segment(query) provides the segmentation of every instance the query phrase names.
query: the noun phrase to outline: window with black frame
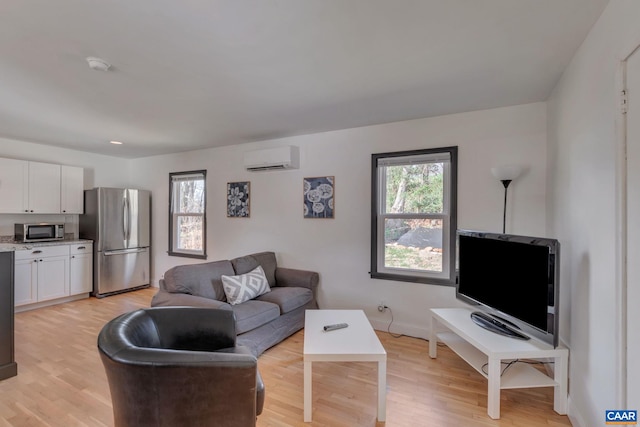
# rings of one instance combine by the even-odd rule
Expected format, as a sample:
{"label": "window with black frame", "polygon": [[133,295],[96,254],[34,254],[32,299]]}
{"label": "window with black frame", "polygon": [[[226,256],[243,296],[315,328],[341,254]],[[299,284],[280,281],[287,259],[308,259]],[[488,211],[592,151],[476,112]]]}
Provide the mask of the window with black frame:
{"label": "window with black frame", "polygon": [[206,259],[206,170],[179,172],[169,173],[170,192],[169,197],[170,202],[169,211],[169,255]]}
{"label": "window with black frame", "polygon": [[441,148],[372,154],[372,208],[371,231],[371,278],[449,285],[455,284],[455,255],[457,188],[457,147]]}

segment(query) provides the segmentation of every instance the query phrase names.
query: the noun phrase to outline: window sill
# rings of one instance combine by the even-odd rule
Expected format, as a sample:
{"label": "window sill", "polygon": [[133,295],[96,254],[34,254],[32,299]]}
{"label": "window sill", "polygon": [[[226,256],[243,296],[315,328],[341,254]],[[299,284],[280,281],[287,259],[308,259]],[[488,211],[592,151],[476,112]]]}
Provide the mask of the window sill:
{"label": "window sill", "polygon": [[428,277],[394,274],[374,272],[370,272],[370,277],[373,279],[389,280],[398,281],[418,283],[446,286],[455,286],[455,280],[451,279],[436,278]]}
{"label": "window sill", "polygon": [[202,259],[207,259],[207,255],[205,254],[202,255],[198,254],[193,254],[177,252],[168,251],[167,254],[170,256],[183,257],[187,258]]}

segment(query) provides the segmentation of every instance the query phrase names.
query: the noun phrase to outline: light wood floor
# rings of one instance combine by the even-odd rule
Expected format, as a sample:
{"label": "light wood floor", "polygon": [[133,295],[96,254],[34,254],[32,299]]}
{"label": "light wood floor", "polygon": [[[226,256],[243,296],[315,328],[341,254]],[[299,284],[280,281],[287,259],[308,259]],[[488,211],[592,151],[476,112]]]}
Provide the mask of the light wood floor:
{"label": "light wood floor", "polygon": [[[431,426],[435,427],[512,426],[530,427],[571,425],[567,417],[556,414],[553,410],[552,389],[507,390],[502,392],[500,420],[491,420],[486,413],[486,380],[446,347],[439,348],[438,358],[433,360],[428,357],[428,342],[410,337],[395,338],[384,332],[377,332],[388,354],[387,423],[376,423],[376,365],[372,363],[314,363],[313,423],[303,423],[303,335],[302,331],[263,354],[258,362],[266,387],[265,411],[258,417],[258,426],[322,426],[333,427],[374,426]],[[16,360],[18,364],[18,376],[0,382],[0,427],[37,426],[112,426],[113,422],[108,384],[96,348],[97,334],[107,321],[119,314],[148,306],[155,289],[148,289],[97,300],[92,298],[16,314]]]}

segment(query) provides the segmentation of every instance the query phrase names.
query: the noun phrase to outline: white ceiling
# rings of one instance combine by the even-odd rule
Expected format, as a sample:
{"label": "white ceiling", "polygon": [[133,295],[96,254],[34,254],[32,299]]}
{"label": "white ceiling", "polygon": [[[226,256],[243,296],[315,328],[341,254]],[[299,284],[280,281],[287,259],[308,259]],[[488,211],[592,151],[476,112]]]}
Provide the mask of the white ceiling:
{"label": "white ceiling", "polygon": [[[0,137],[15,139],[130,158],[210,147],[540,101],[545,101],[570,59],[606,5],[604,0],[0,0]],[[84,58],[97,55],[114,65],[109,72],[91,71]],[[108,143],[111,139],[125,142],[120,147]]]}

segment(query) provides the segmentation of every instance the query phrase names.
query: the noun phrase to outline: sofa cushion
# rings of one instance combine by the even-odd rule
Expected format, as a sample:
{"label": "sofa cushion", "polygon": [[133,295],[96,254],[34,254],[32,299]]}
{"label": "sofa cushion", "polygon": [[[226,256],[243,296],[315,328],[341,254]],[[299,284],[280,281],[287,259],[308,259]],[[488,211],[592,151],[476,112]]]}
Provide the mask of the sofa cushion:
{"label": "sofa cushion", "polygon": [[221,278],[228,303],[234,305],[247,301],[270,291],[270,288],[261,265],[249,272],[244,274],[233,276],[222,275]]}
{"label": "sofa cushion", "polygon": [[237,334],[241,334],[261,326],[279,317],[280,313],[279,307],[275,304],[264,301],[250,300],[240,304],[231,306],[236,316],[236,330]]}
{"label": "sofa cushion", "polygon": [[271,287],[276,286],[275,271],[277,266],[275,254],[274,252],[262,252],[236,258],[231,260],[234,270],[236,275],[247,273],[255,268],[259,265],[263,268],[264,272],[269,284]]}
{"label": "sofa cushion", "polygon": [[227,260],[196,264],[175,266],[167,271],[164,276],[165,287],[168,292],[175,293],[184,293],[216,300],[225,301],[226,297],[221,280],[221,275],[233,275],[234,271],[231,262]]}
{"label": "sofa cushion", "polygon": [[256,268],[260,264],[253,256],[248,255],[236,258],[235,258],[230,261],[232,265],[236,275],[244,274],[249,272]]}
{"label": "sofa cushion", "polygon": [[262,295],[257,298],[257,300],[270,302],[279,306],[281,314],[287,313],[310,302],[313,298],[313,294],[311,290],[307,288],[297,287],[276,287],[271,289],[271,292]]}

